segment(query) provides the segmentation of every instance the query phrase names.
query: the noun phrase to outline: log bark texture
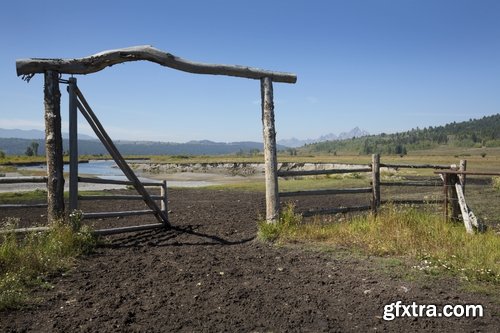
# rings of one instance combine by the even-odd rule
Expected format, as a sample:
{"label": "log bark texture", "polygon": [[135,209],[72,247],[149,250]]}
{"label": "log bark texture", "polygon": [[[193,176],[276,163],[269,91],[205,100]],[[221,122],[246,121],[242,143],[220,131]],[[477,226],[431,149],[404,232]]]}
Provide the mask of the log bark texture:
{"label": "log bark texture", "polygon": [[262,116],[264,148],[265,170],[266,194],[266,220],[269,222],[276,222],[279,217],[279,197],[278,188],[277,165],[276,133],[275,128],[274,106],[273,99],[273,89],[272,80],[268,77],[261,79]]}
{"label": "log bark texture", "polygon": [[74,210],[78,209],[78,140],[77,111],[78,113],[77,107],[76,96],[77,82],[76,78],[71,77],[68,81],[69,105],[69,136],[70,158],[69,187],[69,206],[70,212]]}
{"label": "log bark texture", "polygon": [[47,71],[44,76],[44,95],[45,117],[45,131],[47,170],[47,205],[48,203],[47,217],[49,223],[64,217],[64,188],[63,165],[63,150],[61,128],[60,99],[61,96],[59,86],[59,73],[55,71]]}
{"label": "log bark texture", "polygon": [[40,58],[18,59],[16,62],[17,76],[30,75],[38,73],[43,73],[49,70],[67,74],[88,74],[97,72],[107,67],[126,62],[144,60],[153,62],[160,65],[183,71],[192,73],[201,74],[224,75],[254,79],[261,79],[268,76],[272,81],[287,83],[295,83],[297,79],[296,75],[291,73],[277,72],[244,66],[234,65],[212,64],[200,63],[187,60],[157,49],[148,45],[104,51],[87,57],[70,59],[46,59]]}

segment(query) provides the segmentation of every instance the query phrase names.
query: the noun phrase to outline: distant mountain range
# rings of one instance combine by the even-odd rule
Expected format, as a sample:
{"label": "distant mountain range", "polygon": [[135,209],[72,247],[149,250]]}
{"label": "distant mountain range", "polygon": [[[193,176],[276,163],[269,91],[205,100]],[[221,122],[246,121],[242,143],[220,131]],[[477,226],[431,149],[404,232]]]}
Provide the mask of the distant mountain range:
{"label": "distant mountain range", "polygon": [[299,139],[295,138],[278,140],[277,143],[281,145],[293,148],[304,146],[306,144],[310,144],[327,141],[344,140],[349,139],[370,135],[366,130],[362,130],[358,127],[356,127],[351,130],[347,132],[343,132],[337,135],[332,133],[321,136],[315,139]]}
{"label": "distant mountain range", "polygon": [[[36,130],[32,129],[33,130],[10,129],[4,129],[0,128],[0,138],[8,138],[29,139],[34,140],[41,139],[45,139],[45,132],[40,130]],[[83,134],[78,133],[79,140],[97,140],[96,138]],[[63,138],[69,138],[69,133],[62,133]]]}
{"label": "distant mountain range", "polygon": [[[191,141],[184,143],[137,141],[116,140],[115,144],[123,155],[216,155],[246,153],[264,150],[262,142],[253,142],[249,141],[241,142],[215,142],[207,140]],[[9,155],[23,155],[26,151],[27,147],[34,141],[39,143],[39,155],[45,154],[45,133],[40,130],[0,129],[0,150]],[[343,140],[368,135],[368,132],[362,130],[357,127],[350,131],[341,133],[339,135],[331,134],[324,135],[316,139],[301,140],[294,138],[286,140],[279,140],[277,143],[277,150],[285,150],[289,148],[301,147],[302,145],[334,140]],[[99,140],[87,135],[79,134],[79,154],[84,155],[90,155],[107,154],[106,150]],[[63,150],[68,152],[68,133],[63,133]]]}
{"label": "distant mountain range", "polygon": [[[213,155],[236,154],[244,154],[253,153],[263,150],[263,143],[259,142],[215,142],[207,140],[195,141],[190,141],[186,143],[157,142],[145,141],[133,141],[115,140],[114,143],[123,155]],[[21,155],[25,154],[27,147],[34,141],[39,144],[38,155],[45,155],[45,147],[44,132],[37,130],[10,130],[0,129],[0,150],[9,155]],[[84,135],[80,135],[78,150],[80,155],[91,155],[108,154],[105,148],[100,141],[89,136]],[[63,132],[63,151],[69,151],[68,134]],[[288,147],[277,145],[278,150],[284,150]]]}

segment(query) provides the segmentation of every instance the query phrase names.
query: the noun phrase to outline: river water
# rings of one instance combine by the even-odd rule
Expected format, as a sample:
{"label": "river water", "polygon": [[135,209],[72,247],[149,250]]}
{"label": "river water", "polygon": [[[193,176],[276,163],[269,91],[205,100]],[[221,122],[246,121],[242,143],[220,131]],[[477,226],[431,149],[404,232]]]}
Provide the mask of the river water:
{"label": "river water", "polygon": [[[126,178],[113,160],[91,160],[87,163],[79,163],[78,168],[78,172],[80,176],[91,176],[105,179],[122,180],[126,180]],[[220,184],[220,182],[210,180],[210,175],[207,174],[206,177],[192,177],[188,179],[184,179],[183,175],[178,175],[175,173],[169,173],[167,174],[155,174],[153,179],[145,175],[138,174],[139,179],[142,181],[153,181],[161,179],[167,180],[167,186],[172,187],[200,187]],[[43,165],[20,167],[21,170],[44,171],[46,170],[46,166],[44,163]],[[64,164],[64,172],[69,172],[69,164]],[[132,162],[137,163],[142,161],[135,160]],[[117,188],[114,186],[109,186],[109,188]],[[18,187],[23,184],[17,184]],[[121,188],[124,186],[118,186]]]}

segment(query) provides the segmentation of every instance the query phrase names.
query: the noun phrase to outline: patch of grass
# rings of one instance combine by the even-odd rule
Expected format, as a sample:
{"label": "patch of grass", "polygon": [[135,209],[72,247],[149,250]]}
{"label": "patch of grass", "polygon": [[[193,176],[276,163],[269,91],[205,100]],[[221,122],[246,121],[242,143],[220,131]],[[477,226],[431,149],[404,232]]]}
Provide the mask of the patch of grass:
{"label": "patch of grass", "polygon": [[266,221],[259,222],[258,234],[257,235],[260,240],[272,242],[278,240],[283,233],[290,233],[300,225],[302,221],[302,216],[295,213],[295,206],[290,203],[284,207],[280,213],[280,216],[278,221],[274,223],[270,223]]}
{"label": "patch of grass", "polygon": [[1,165],[0,168],[0,172],[5,173],[9,172],[13,172],[17,171],[17,168],[14,166],[9,166]]}
{"label": "patch of grass", "polygon": [[[73,264],[76,257],[83,254],[91,252],[97,242],[88,228],[83,227],[77,231],[75,227],[79,226],[77,214],[68,222],[58,222],[53,224],[48,232],[34,232],[21,237],[13,232],[4,233],[0,235],[0,310],[18,308],[28,301],[30,288],[47,286],[47,278],[70,268]],[[9,228],[14,229],[18,221],[10,218],[7,222]]]}
{"label": "patch of grass", "polygon": [[500,304],[500,285],[496,284],[496,285],[489,283],[475,281],[463,284],[460,289],[461,289],[467,292],[471,292],[486,295],[492,299],[496,303]]}
{"label": "patch of grass", "polygon": [[8,192],[0,193],[0,202],[5,204],[10,203],[20,202],[33,201],[43,201],[47,199],[47,190],[37,189],[33,191],[21,192]]}
{"label": "patch of grass", "polygon": [[43,163],[46,161],[45,156],[40,155],[38,156],[15,155],[8,155],[1,159],[0,158],[0,163],[4,165],[15,165],[20,164],[39,163]]}
{"label": "patch of grass", "polygon": [[[25,202],[46,202],[47,198],[47,191],[44,189],[36,189],[32,191],[18,192],[6,192],[0,193],[0,204],[16,203]],[[84,195],[112,195],[112,193],[105,191],[80,191],[79,194]],[[69,192],[65,192],[64,195],[65,199],[69,199]]]}
{"label": "patch of grass", "polygon": [[496,176],[492,178],[492,182],[494,189],[498,190],[499,192],[500,190],[500,177],[498,176]]}
{"label": "patch of grass", "polygon": [[296,224],[291,227],[280,226],[272,237],[274,241],[291,242],[319,242],[334,247],[347,248],[370,255],[385,256],[400,256],[416,259],[419,263],[412,268],[431,274],[441,274],[445,272],[459,276],[468,281],[483,281],[500,285],[500,237],[493,231],[472,235],[466,234],[463,225],[452,223],[445,223],[441,215],[411,207],[387,206],[377,216],[371,215],[356,216],[344,222],[326,224],[321,221],[317,220],[307,224]]}

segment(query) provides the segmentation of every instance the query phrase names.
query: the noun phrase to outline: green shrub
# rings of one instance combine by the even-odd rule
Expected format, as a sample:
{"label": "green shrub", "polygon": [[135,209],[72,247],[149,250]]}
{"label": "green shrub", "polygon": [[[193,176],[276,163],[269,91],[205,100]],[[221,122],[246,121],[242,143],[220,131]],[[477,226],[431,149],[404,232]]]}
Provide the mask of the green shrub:
{"label": "green shrub", "polygon": [[89,228],[85,226],[78,229],[74,229],[76,221],[72,224],[61,221],[53,224],[47,232],[32,232],[21,237],[12,231],[17,225],[16,220],[10,218],[2,224],[11,231],[0,235],[0,310],[19,307],[28,299],[29,291],[34,286],[46,284],[46,277],[68,269],[73,265],[76,257],[91,252],[96,244],[96,240],[92,235]]}
{"label": "green shrub", "polygon": [[404,256],[418,260],[420,264],[413,267],[426,272],[433,273],[444,271],[461,277],[469,281],[484,281],[500,284],[500,237],[492,230],[472,235],[466,233],[462,224],[444,222],[443,217],[439,214],[408,206],[390,206],[384,206],[377,216],[371,214],[355,216],[345,221],[335,221],[335,223],[326,223],[318,219],[310,223],[293,223],[288,226],[282,223],[275,226],[276,230],[265,231],[271,236],[272,240],[300,242],[320,242],[332,247],[348,248],[371,255],[386,256]]}
{"label": "green shrub", "polygon": [[258,238],[265,241],[276,241],[285,232],[290,232],[298,226],[302,221],[302,216],[295,213],[295,205],[290,203],[280,212],[280,216],[278,221],[274,223],[270,223],[266,221],[260,221],[258,228]]}

